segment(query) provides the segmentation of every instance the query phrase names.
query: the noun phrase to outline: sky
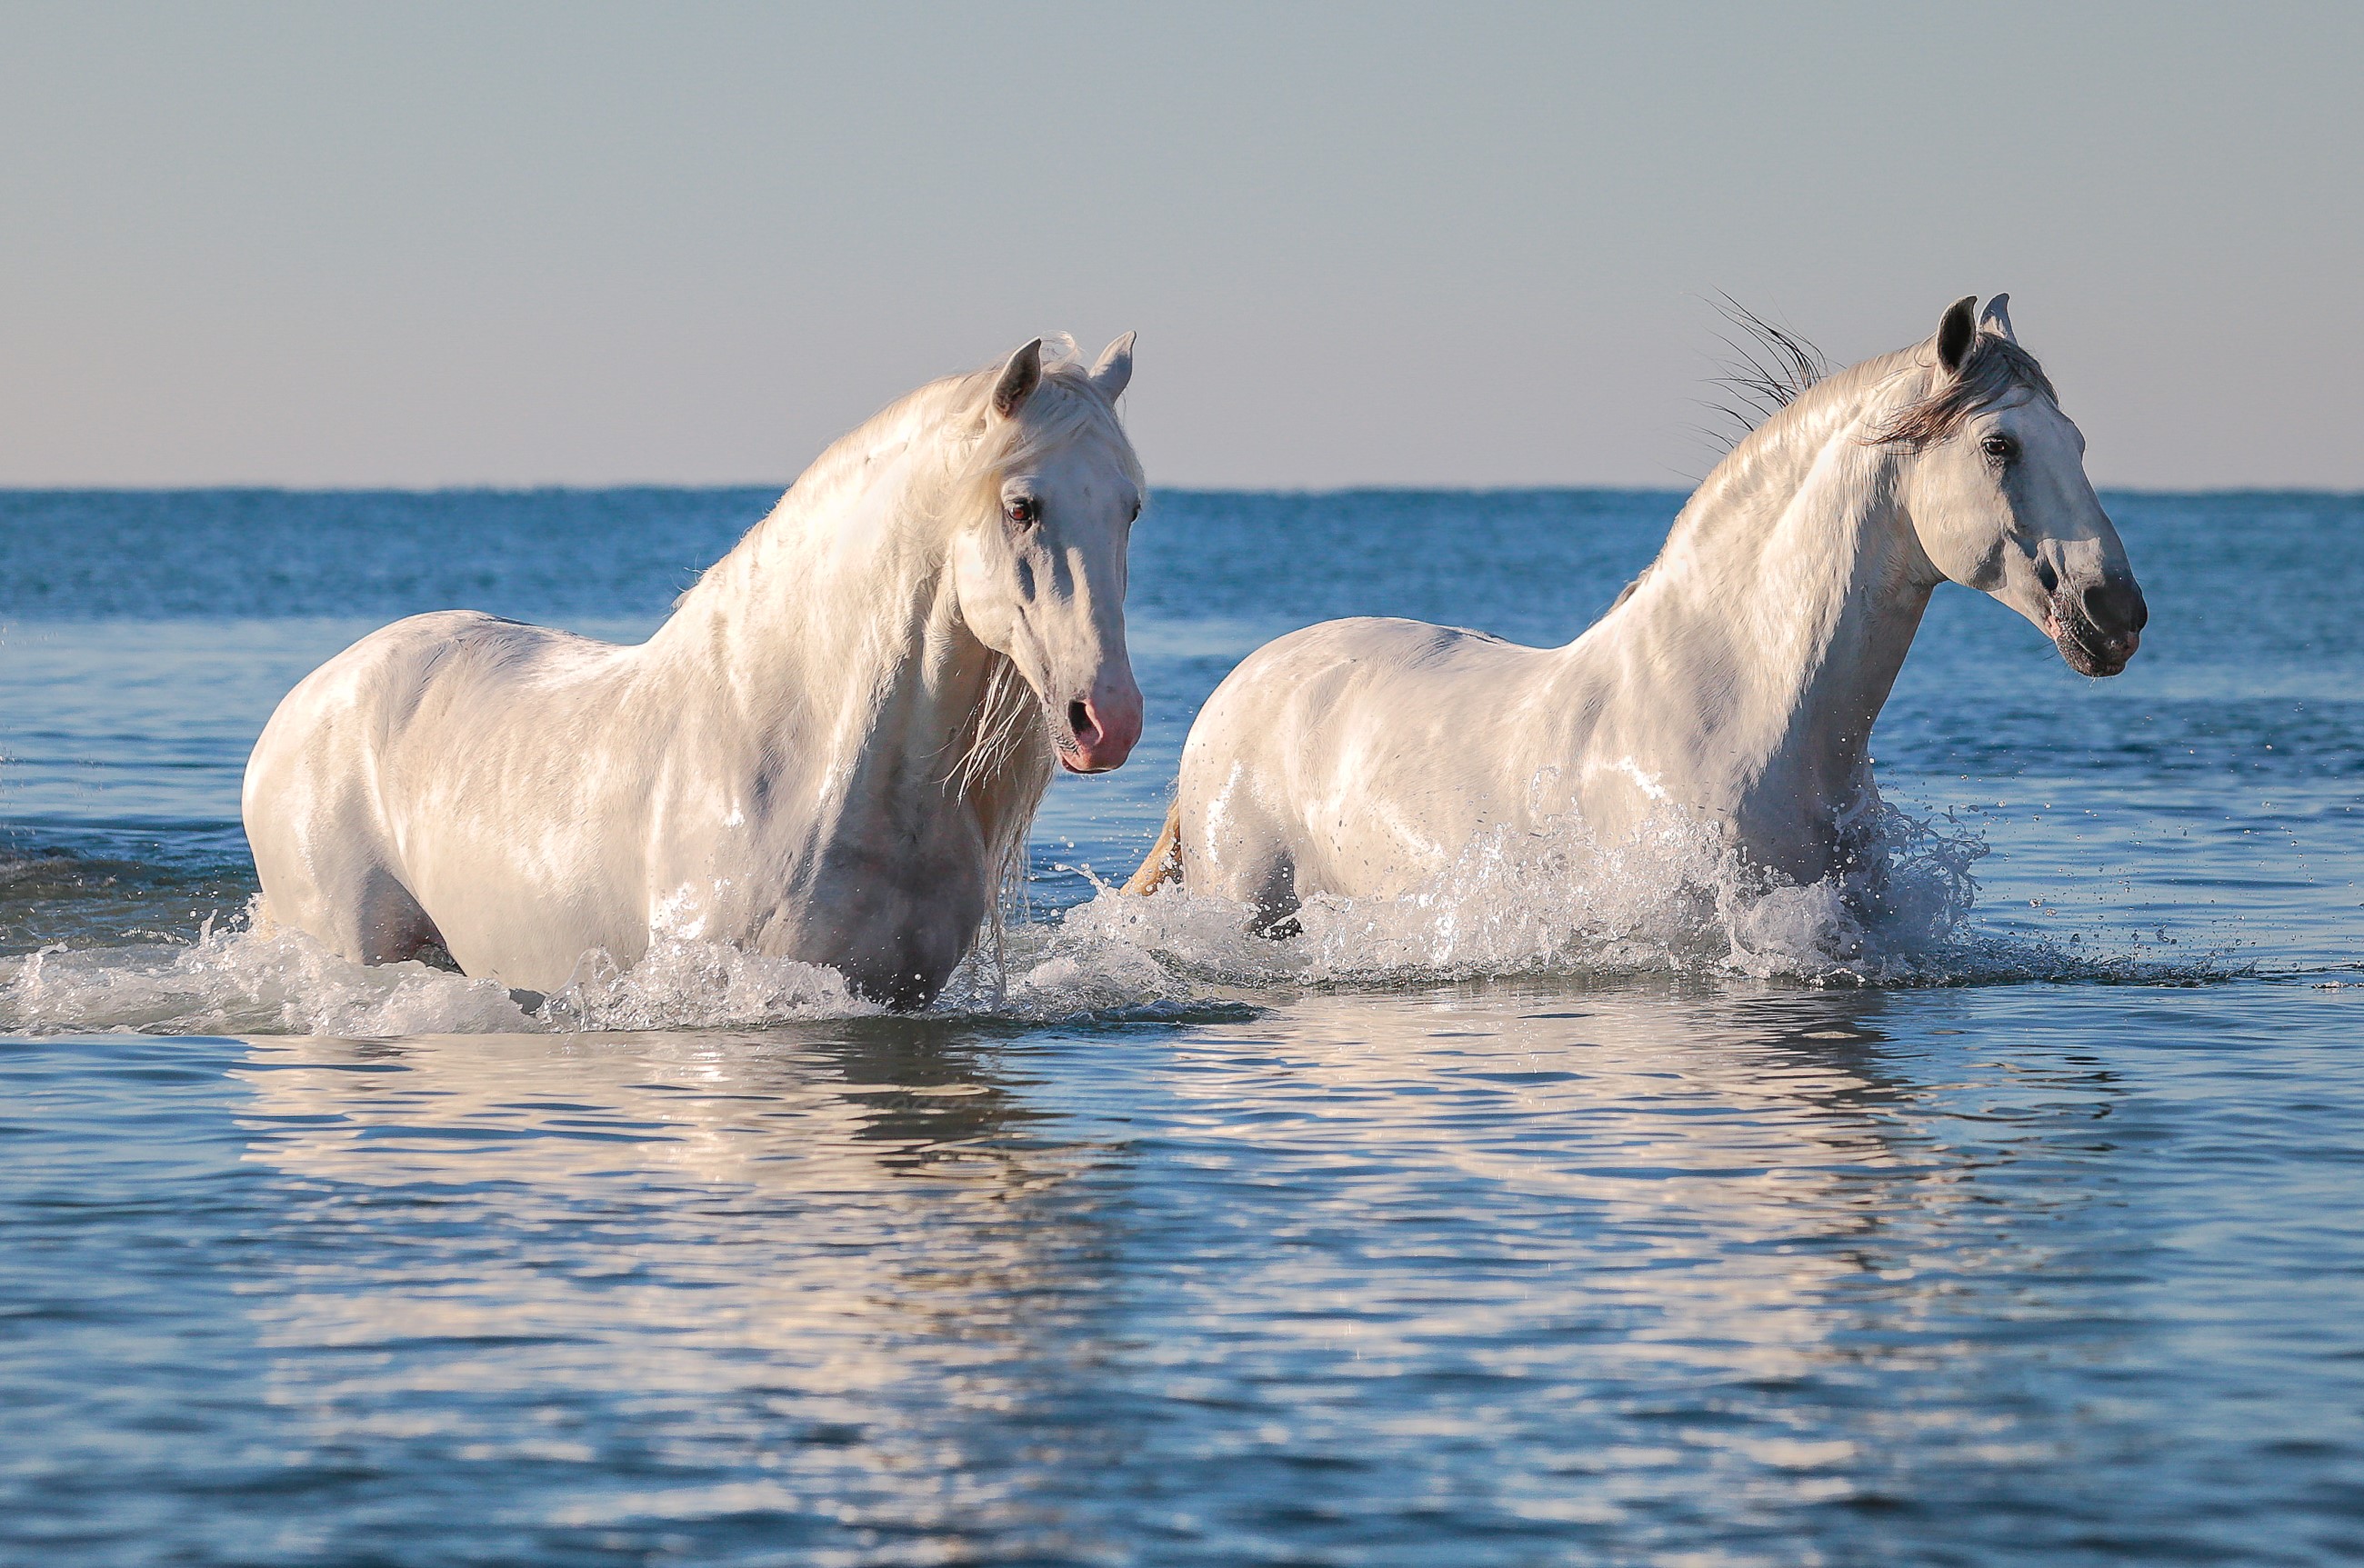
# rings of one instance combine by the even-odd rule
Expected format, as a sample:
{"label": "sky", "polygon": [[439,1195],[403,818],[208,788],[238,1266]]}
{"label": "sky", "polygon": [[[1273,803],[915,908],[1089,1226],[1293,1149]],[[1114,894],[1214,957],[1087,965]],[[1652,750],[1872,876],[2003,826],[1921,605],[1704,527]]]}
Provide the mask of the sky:
{"label": "sky", "polygon": [[2364,6],[2115,5],[107,5],[0,3],[0,485],[782,484],[875,408],[932,376],[996,361],[1037,332],[1068,330],[1091,352],[1126,328],[1141,335],[1127,417],[1154,484],[1219,486],[1626,484],[1684,487],[1705,473],[1725,294],[1851,361],[1924,338],[1957,295],[2009,290],[2021,340],[2045,361],[2104,484],[2363,487]]}

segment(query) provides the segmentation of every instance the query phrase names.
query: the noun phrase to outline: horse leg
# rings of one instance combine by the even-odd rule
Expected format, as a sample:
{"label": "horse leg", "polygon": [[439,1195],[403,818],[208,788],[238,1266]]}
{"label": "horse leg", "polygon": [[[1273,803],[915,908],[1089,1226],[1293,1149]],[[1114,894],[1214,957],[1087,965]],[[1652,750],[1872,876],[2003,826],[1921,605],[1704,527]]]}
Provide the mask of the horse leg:
{"label": "horse leg", "polygon": [[270,925],[303,931],[350,962],[372,965],[419,959],[440,967],[455,968],[438,928],[406,886],[384,865],[368,863],[340,867],[326,879],[288,885],[285,878],[270,878],[280,885],[266,888],[262,912]]}
{"label": "horse leg", "polygon": [[1124,894],[1143,896],[1151,895],[1165,883],[1181,881],[1183,873],[1180,828],[1180,805],[1178,797],[1170,806],[1158,837],[1148,855],[1122,888]]}
{"label": "horse leg", "polygon": [[1300,935],[1302,927],[1296,916],[1303,906],[1297,888],[1294,861],[1284,855],[1275,858],[1248,900],[1254,911],[1249,929],[1253,935],[1277,941]]}
{"label": "horse leg", "polygon": [[[1175,873],[1195,890],[1250,906],[1250,932],[1274,941],[1299,934],[1297,857],[1286,833],[1261,810],[1239,799],[1228,801],[1219,843],[1211,828],[1209,803],[1186,779],[1167,827],[1176,840],[1170,852]],[[1165,841],[1163,836],[1142,876],[1160,862]]]}
{"label": "horse leg", "polygon": [[310,795],[309,780],[285,767],[283,758],[260,755],[263,766],[249,770],[251,784],[259,777],[265,789],[250,789],[245,822],[262,894],[259,924],[301,931],[350,962],[372,965],[422,957],[449,965],[443,936],[384,853],[384,833],[358,791],[342,790],[318,813],[273,811],[262,802]]}
{"label": "horse leg", "polygon": [[431,623],[418,618],[372,634],[307,677],[275,709],[250,759],[242,792],[242,817],[262,893],[262,911],[272,924],[300,930],[351,962],[378,964],[420,959],[452,967],[444,937],[405,882],[382,792],[390,714],[409,715],[421,702],[428,673],[452,643],[451,617]]}
{"label": "horse leg", "polygon": [[407,887],[385,867],[372,867],[351,906],[351,950],[363,964],[379,964],[418,959],[440,968],[456,969],[439,929]]}

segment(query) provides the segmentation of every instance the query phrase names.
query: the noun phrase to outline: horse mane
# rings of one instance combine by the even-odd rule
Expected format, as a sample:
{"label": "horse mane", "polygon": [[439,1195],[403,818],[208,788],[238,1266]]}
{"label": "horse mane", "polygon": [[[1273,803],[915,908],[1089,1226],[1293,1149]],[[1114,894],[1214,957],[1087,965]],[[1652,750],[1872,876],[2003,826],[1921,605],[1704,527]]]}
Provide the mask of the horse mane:
{"label": "horse mane", "polygon": [[[1721,337],[1734,357],[1714,382],[1724,397],[1709,407],[1738,428],[1725,445],[1734,450],[1768,420],[1833,375],[1835,368],[1822,350],[1802,335],[1770,322],[1727,295],[1715,301],[1716,308],[1740,337]],[[2039,395],[2057,404],[2057,393],[2037,360],[2006,335],[1982,328],[1974,335],[1970,358],[1960,372],[1928,395],[1891,413],[1864,438],[1866,444],[1921,447],[1949,438],[1972,416],[2018,392]]]}
{"label": "horse mane", "polygon": [[936,379],[898,398],[828,445],[784,492],[773,508],[674,598],[672,607],[678,611],[704,587],[750,565],[792,502],[823,495],[858,478],[880,449],[902,438],[909,421],[951,428],[943,500],[946,512],[973,507],[998,512],[998,484],[1009,471],[1076,439],[1099,439],[1119,456],[1121,468],[1137,487],[1146,486],[1142,468],[1110,400],[1102,395],[1065,333],[1043,339],[1043,379],[1014,420],[987,420],[987,401],[1002,363]]}
{"label": "horse mane", "polygon": [[987,846],[987,867],[991,891],[980,933],[997,989],[1007,985],[1006,929],[1010,913],[1024,898],[1031,827],[1056,767],[1043,702],[1006,654],[991,651],[983,697],[964,730],[955,734],[953,743],[958,754],[944,782],[978,808],[992,835]]}
{"label": "horse mane", "polygon": [[1829,376],[1834,368],[1823,350],[1801,334],[1771,323],[1726,294],[1712,304],[1738,335],[1718,334],[1732,356],[1711,384],[1722,390],[1720,398],[1709,400],[1707,406],[1734,428],[1718,438],[1726,451],[1739,445],[1762,424]]}
{"label": "horse mane", "polygon": [[[1890,379],[1912,371],[1935,372],[1935,362],[1928,341],[1839,369],[1809,339],[1723,296],[1718,308],[1737,335],[1723,339],[1734,357],[1717,382],[1726,399],[1708,405],[1739,428],[1723,456],[1693,492],[1668,531],[1667,550],[1710,525],[1730,496],[1755,484],[1793,423],[1819,418],[1834,403],[1863,397]],[[1884,414],[1854,439],[1867,446],[1901,445],[1916,449],[1951,437],[1971,416],[2018,393],[2057,399],[2036,359],[2004,334],[1981,326],[1960,373],[1937,380],[1921,395]],[[1612,601],[1611,610],[1626,602],[1656,568],[1656,559]]]}
{"label": "horse mane", "polygon": [[1705,404],[1730,426],[1726,430],[1701,428],[1701,432],[1723,449],[1722,458],[1696,487],[1675,519],[1658,556],[1629,581],[1609,606],[1611,611],[1624,605],[1647,582],[1669,550],[1701,526],[1706,503],[1756,468],[1782,416],[1797,409],[1815,389],[1856,379],[1866,366],[1836,370],[1826,354],[1801,333],[1776,325],[1726,294],[1712,303],[1733,332],[1718,336],[1730,352],[1723,373],[1712,380],[1723,395]]}
{"label": "horse mane", "polygon": [[[677,613],[704,593],[722,593],[757,569],[762,556],[781,543],[783,522],[797,515],[796,504],[824,505],[833,492],[860,484],[877,453],[908,441],[916,428],[942,437],[942,458],[933,488],[935,517],[946,523],[961,516],[998,515],[1000,484],[1007,473],[1074,441],[1098,441],[1137,487],[1146,481],[1111,402],[1092,379],[1071,339],[1062,333],[1043,339],[1043,379],[1013,419],[988,418],[988,397],[1005,361],[933,380],[894,400],[828,446],[795,481],[772,509],[675,599]],[[1055,765],[1042,702],[1005,654],[988,650],[985,691],[977,710],[947,744],[945,784],[976,805],[997,828],[987,850],[990,873],[1005,890],[1023,878],[1026,836]],[[997,897],[988,922],[998,925],[1002,900]]]}

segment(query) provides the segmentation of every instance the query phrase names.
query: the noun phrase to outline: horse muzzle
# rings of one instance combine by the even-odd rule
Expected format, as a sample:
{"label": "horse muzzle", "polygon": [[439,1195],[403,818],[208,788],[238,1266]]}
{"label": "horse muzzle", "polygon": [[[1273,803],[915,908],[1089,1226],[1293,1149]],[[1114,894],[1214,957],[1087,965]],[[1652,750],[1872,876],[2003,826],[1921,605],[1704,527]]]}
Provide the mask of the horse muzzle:
{"label": "horse muzzle", "polygon": [[2052,600],[2049,629],[2064,662],[2079,673],[2092,677],[2108,677],[2122,673],[2138,648],[2147,617],[2147,605],[2137,584],[2129,573],[2107,573],[2079,587],[2063,587]]}
{"label": "horse muzzle", "polygon": [[1077,773],[1095,773],[1115,770],[1126,761],[1142,732],[1143,713],[1142,695],[1128,672],[1120,679],[1103,679],[1088,693],[1072,699],[1054,724],[1054,749],[1063,766]]}

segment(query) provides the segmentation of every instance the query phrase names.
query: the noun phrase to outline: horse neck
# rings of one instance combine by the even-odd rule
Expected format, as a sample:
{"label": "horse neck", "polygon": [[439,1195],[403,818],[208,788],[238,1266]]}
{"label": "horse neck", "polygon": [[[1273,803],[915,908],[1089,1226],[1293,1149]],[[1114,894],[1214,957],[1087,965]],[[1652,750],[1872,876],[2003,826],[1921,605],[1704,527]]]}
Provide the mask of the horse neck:
{"label": "horse neck", "polygon": [[863,793],[941,788],[1003,659],[971,634],[959,615],[948,572],[949,408],[941,384],[911,395],[836,444],[790,487],[774,511],[686,594],[651,644],[652,657],[722,704],[719,722],[737,727],[755,749],[802,756]]}
{"label": "horse neck", "polygon": [[1661,554],[1622,610],[1627,635],[1666,655],[1646,662],[1661,689],[1644,695],[1645,704],[1701,716],[1700,743],[1745,795],[1756,790],[1843,804],[1863,776],[1871,728],[1906,656],[1933,585],[1897,498],[1898,456],[1859,439],[1869,419],[1895,402],[1912,361],[1909,352],[1866,362],[1818,384],[1757,429],[1721,462],[1682,511]]}

